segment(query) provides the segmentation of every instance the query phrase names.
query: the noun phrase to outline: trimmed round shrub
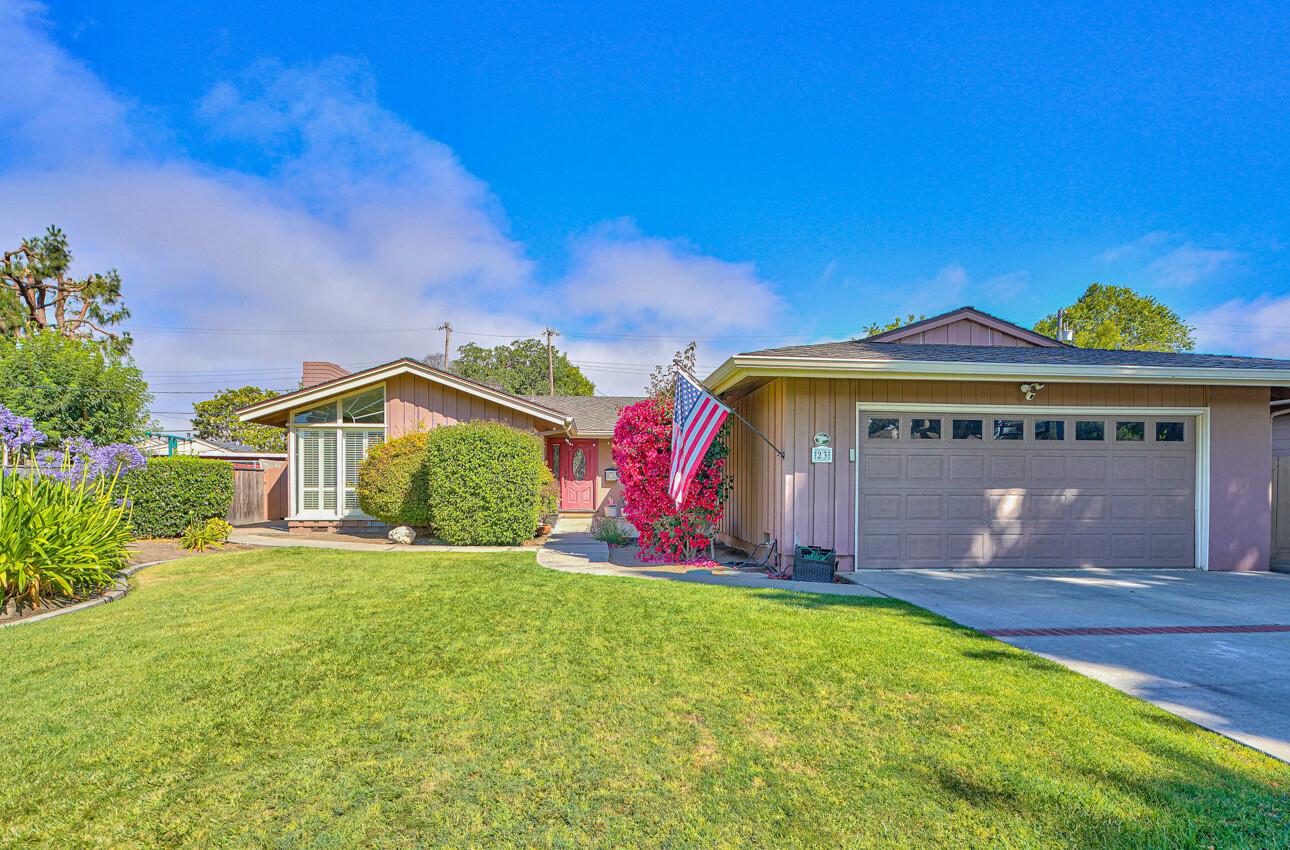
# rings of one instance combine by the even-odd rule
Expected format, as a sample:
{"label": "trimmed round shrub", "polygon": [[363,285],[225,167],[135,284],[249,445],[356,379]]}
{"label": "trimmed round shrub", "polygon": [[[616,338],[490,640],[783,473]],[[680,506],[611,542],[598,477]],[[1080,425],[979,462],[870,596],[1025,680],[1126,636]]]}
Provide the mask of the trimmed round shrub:
{"label": "trimmed round shrub", "polygon": [[428,483],[427,443],[429,432],[416,432],[372,447],[359,467],[357,490],[359,508],[365,513],[391,526],[405,525],[425,527],[430,525],[430,501]]}
{"label": "trimmed round shrub", "polygon": [[542,491],[553,478],[544,460],[543,442],[539,436],[496,422],[479,421],[437,428],[427,434],[427,443],[430,525],[436,536],[452,545],[514,545],[534,536],[543,506]]}
{"label": "trimmed round shrub", "polygon": [[136,537],[178,537],[193,522],[226,517],[233,498],[233,466],[225,461],[184,456],[152,457],[145,466],[129,473],[125,476],[131,510],[131,526]]}

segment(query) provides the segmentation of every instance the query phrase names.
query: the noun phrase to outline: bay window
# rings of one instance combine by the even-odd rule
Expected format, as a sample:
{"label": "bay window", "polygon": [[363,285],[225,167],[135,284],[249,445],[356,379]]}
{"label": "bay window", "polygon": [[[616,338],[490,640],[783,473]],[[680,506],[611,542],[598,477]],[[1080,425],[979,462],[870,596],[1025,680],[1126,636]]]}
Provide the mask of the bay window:
{"label": "bay window", "polygon": [[356,491],[359,465],[373,445],[383,442],[385,435],[385,390],[383,384],[292,413],[290,425],[292,434],[294,515],[303,518],[338,518],[350,516],[364,517],[359,509]]}

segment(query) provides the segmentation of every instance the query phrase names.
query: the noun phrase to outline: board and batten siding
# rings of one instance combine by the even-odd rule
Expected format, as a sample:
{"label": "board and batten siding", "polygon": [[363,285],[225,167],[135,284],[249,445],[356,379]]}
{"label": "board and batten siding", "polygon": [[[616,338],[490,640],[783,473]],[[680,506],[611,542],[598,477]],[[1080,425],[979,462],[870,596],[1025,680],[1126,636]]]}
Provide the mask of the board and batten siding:
{"label": "board and batten siding", "polygon": [[964,318],[950,323],[898,338],[892,341],[904,344],[941,344],[1020,347],[1037,347],[1035,343],[968,318]]}
{"label": "board and batten siding", "polygon": [[389,379],[386,384],[386,437],[391,440],[415,431],[476,420],[494,420],[525,430],[536,432],[552,430],[552,425],[534,419],[527,414],[411,374],[402,374]]}
{"label": "board and batten siding", "polygon": [[[1211,483],[1210,561],[1212,569],[1266,569],[1270,536],[1270,427],[1267,388],[1217,388],[1177,385],[1050,383],[1031,402],[1020,396],[1017,382],[875,380],[871,379],[776,378],[733,402],[734,408],[786,452],[783,461],[742,423],[732,422],[730,468],[735,484],[721,527],[723,541],[747,550],[768,536],[778,540],[783,564],[790,564],[795,543],[831,547],[838,552],[840,569],[854,569],[856,465],[849,455],[856,447],[857,405],[867,402],[914,404],[964,404],[1021,409],[1029,407],[1210,407]],[[810,464],[810,452],[816,432],[829,432],[834,450],[833,464]]]}

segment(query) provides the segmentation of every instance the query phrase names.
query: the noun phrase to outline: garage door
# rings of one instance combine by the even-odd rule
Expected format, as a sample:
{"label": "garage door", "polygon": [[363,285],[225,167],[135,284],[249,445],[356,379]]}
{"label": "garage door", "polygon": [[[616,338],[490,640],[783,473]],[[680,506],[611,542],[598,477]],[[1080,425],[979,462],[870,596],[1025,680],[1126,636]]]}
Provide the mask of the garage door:
{"label": "garage door", "polygon": [[859,411],[858,495],[859,565],[863,567],[1188,567],[1195,561],[1195,417],[1081,416]]}

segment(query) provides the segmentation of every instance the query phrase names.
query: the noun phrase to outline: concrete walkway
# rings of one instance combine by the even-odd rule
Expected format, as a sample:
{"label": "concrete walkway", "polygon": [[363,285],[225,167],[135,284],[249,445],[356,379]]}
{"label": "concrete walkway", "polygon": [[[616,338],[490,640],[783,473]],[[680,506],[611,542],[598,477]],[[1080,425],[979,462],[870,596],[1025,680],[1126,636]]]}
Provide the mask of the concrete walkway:
{"label": "concrete walkway", "polygon": [[370,541],[344,540],[329,539],[321,534],[317,539],[305,534],[291,534],[287,532],[252,528],[237,528],[230,534],[229,541],[243,545],[273,547],[295,547],[370,552],[400,551],[405,552],[458,552],[469,553],[492,552],[535,552],[536,546],[451,546],[418,542],[410,545],[394,544],[379,538],[374,538]]}
{"label": "concrete walkway", "polygon": [[786,590],[856,597],[879,597],[885,595],[861,585],[774,580],[758,574],[715,575],[707,569],[678,567],[673,565],[627,566],[611,563],[608,545],[592,538],[589,532],[558,527],[538,553],[538,563],[550,569],[587,574],[674,581],[738,587]]}

